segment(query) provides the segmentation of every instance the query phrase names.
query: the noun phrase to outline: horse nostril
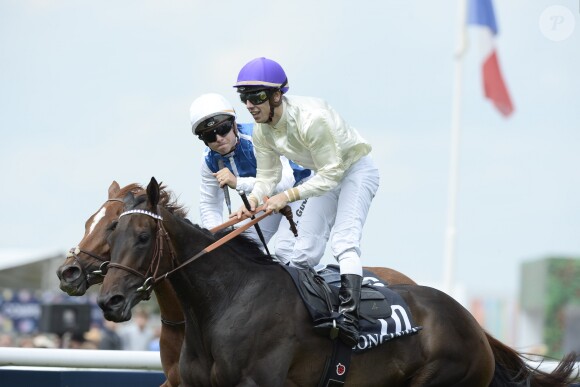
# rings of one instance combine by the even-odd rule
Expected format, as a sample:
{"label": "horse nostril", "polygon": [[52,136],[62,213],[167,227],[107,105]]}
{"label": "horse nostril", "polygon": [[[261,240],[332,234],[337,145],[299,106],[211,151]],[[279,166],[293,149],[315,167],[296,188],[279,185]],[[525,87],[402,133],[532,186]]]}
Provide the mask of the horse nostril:
{"label": "horse nostril", "polygon": [[108,304],[111,308],[115,309],[123,306],[125,298],[123,295],[115,295],[109,300]]}
{"label": "horse nostril", "polygon": [[101,296],[97,297],[97,303],[101,309],[105,312],[109,312],[114,311],[123,307],[125,298],[122,294],[118,294],[109,298]]}
{"label": "horse nostril", "polygon": [[81,269],[75,266],[68,266],[61,270],[60,273],[59,278],[67,282],[71,282],[77,280],[82,274]]}

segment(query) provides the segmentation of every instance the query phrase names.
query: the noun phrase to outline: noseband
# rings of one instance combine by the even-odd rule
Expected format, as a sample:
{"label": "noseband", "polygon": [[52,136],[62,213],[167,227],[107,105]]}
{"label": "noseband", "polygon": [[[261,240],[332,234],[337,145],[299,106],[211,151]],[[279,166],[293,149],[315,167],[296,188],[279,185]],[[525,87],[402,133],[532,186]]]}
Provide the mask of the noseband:
{"label": "noseband", "polygon": [[[80,267],[86,282],[90,284],[91,277],[101,276],[103,277],[106,273],[109,260],[99,255],[92,252],[81,249],[78,245],[75,247],[70,249],[66,256],[66,258],[74,257],[73,263]],[[87,273],[84,265],[82,265],[78,256],[78,255],[82,253],[86,255],[101,262],[99,269]],[[112,201],[124,203],[122,199],[114,198],[110,198],[106,202]]]}
{"label": "noseband", "polygon": [[[95,276],[104,276],[106,273],[106,269],[108,264],[108,260],[94,253],[81,249],[77,245],[77,247],[72,248],[67,252],[66,258],[74,257],[73,264],[80,267],[86,281],[90,283],[91,278]],[[82,265],[78,256],[78,255],[82,253],[101,262],[99,269],[87,273],[85,269],[84,265]]]}

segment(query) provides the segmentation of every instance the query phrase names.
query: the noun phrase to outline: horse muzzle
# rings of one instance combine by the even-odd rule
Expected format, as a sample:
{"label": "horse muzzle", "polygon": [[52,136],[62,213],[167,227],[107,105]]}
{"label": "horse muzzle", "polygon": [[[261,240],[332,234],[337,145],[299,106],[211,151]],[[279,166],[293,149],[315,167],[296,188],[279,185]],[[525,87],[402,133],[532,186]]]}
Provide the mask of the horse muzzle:
{"label": "horse muzzle", "polygon": [[121,293],[109,295],[99,295],[97,299],[98,306],[102,309],[105,319],[119,323],[130,320],[132,315],[131,311],[132,305],[130,301]]}
{"label": "horse muzzle", "polygon": [[65,292],[71,296],[80,296],[84,295],[87,289],[87,281],[82,269],[77,265],[71,264],[73,265],[66,265],[62,266],[57,269],[56,273],[60,281],[59,285],[61,290]]}

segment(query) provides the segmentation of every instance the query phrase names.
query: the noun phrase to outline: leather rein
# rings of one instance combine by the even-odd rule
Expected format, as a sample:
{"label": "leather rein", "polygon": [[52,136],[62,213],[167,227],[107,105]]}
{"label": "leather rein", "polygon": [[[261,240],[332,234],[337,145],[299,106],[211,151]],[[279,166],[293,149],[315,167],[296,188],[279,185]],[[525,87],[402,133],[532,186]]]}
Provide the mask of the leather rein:
{"label": "leather rein", "polygon": [[[272,214],[272,210],[264,211],[264,206],[259,206],[252,214],[254,215],[260,212],[265,211],[262,215],[258,216],[206,247],[196,254],[180,264],[176,259],[175,251],[168,234],[165,229],[162,216],[149,211],[136,209],[123,212],[119,217],[120,218],[125,215],[138,214],[149,216],[156,220],[157,225],[156,238],[154,249],[154,255],[150,265],[145,274],[142,273],[130,267],[116,263],[109,263],[107,267],[120,269],[144,279],[144,284],[135,291],[144,293],[143,299],[148,300],[155,285],[177,271],[206,254],[216,249],[234,238],[266,217]],[[159,268],[164,249],[165,242],[169,247],[173,269],[163,274],[158,275]],[[249,217],[245,216],[240,219],[233,218],[223,224],[208,230],[213,233],[238,223]],[[288,219],[295,230],[294,224],[289,217]]]}

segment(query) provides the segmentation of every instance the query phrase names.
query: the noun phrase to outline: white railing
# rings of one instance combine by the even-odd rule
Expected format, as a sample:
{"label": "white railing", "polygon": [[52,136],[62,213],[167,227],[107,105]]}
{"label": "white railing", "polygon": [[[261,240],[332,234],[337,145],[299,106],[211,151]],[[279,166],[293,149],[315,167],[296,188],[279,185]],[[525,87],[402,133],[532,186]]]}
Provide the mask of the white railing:
{"label": "white railing", "polygon": [[[158,371],[162,370],[159,353],[155,351],[123,351],[101,350],[67,349],[22,348],[0,347],[0,367],[14,366],[19,367],[48,367],[102,369],[120,369],[141,370]],[[546,372],[554,370],[558,363],[554,361],[547,361],[541,362],[529,361],[528,365]],[[576,370],[580,371],[580,363],[576,362]]]}
{"label": "white railing", "polygon": [[73,349],[18,348],[6,347],[0,347],[0,367],[5,366],[24,366],[47,367],[82,368],[121,369],[146,370],[158,371],[162,370],[160,360],[159,352],[132,351],[95,350]]}

